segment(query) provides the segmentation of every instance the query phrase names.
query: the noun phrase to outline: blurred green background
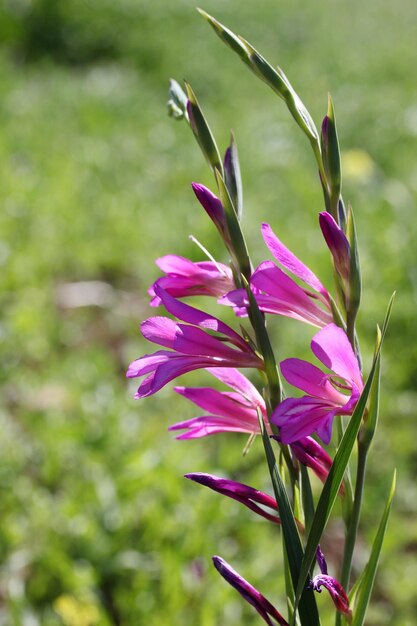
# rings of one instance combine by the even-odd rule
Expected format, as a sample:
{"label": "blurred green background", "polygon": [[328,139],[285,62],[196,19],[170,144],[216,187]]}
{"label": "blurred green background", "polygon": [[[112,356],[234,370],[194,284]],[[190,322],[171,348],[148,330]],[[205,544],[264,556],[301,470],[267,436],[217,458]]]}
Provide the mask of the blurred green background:
{"label": "blurred green background", "polygon": [[[201,261],[201,253],[186,237],[192,232],[220,260],[227,261],[216,233],[193,196],[189,182],[213,183],[188,127],[166,117],[167,78],[187,79],[193,85],[224,151],[232,127],[238,140],[244,184],[244,226],[255,261],[268,258],[259,233],[260,221],[270,221],[278,235],[331,286],[328,258],[316,222],[322,202],[312,152],[280,101],[227,50],[195,11],[191,0],[5,0],[0,13],[1,208],[0,221],[1,304],[0,517],[0,625],[55,626],[197,624],[201,626],[258,624],[257,615],[218,576],[210,562],[211,554],[221,554],[283,609],[280,539],[276,530],[234,504],[181,478],[186,471],[211,471],[270,490],[259,441],[244,458],[245,437],[225,435],[192,442],[174,442],[167,425],[197,413],[168,388],[141,403],[132,399],[135,388],[123,378],[129,361],[151,349],[141,340],[137,324],[149,314],[147,287],[159,275],[152,259],[173,252]],[[416,261],[417,121],[415,54],[416,2],[271,0],[247,3],[236,0],[207,0],[203,7],[249,40],[273,62],[281,65],[319,124],[331,91],[335,105],[343,154],[344,196],[355,208],[363,269],[364,293],[359,332],[368,365],[377,321],[381,322],[390,293],[397,288],[397,301],[384,353],[382,418],[370,462],[355,570],[362,568],[382,509],[393,466],[399,469],[399,485],[367,625],[413,626],[416,622],[417,535],[416,346],[417,265]],[[290,320],[272,320],[278,357],[307,356],[313,330]],[[335,520],[326,534],[327,551],[334,568],[340,555],[342,530]],[[197,372],[185,378],[191,385],[203,379]],[[330,608],[330,600],[322,593],[318,605]]]}

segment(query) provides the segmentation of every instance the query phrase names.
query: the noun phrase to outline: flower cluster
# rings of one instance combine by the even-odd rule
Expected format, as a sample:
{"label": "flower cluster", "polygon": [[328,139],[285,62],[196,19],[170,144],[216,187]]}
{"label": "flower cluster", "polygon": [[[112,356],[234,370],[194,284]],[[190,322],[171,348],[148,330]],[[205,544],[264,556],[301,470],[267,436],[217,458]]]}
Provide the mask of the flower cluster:
{"label": "flower cluster", "polygon": [[[263,241],[274,260],[266,259],[253,268],[241,226],[242,208],[242,189],[237,148],[233,137],[223,160],[192,88],[186,83],[186,95],[175,81],[171,81],[169,109],[173,116],[187,121],[214,174],[218,195],[200,183],[191,184],[196,198],[217,230],[230,260],[229,265],[213,259],[196,261],[169,253],[155,261],[163,274],[149,288],[151,307],[164,307],[164,314],[151,317],[141,324],[143,338],[164,348],[133,361],[126,372],[129,378],[142,378],[135,397],[140,399],[156,393],[168,383],[194,370],[203,369],[215,379],[212,386],[175,386],[175,392],[198,407],[202,412],[191,419],[177,421],[169,427],[180,440],[191,440],[224,433],[237,433],[262,437],[275,496],[230,479],[199,472],[185,474],[187,478],[241,504],[269,522],[284,526],[283,539],[288,565],[286,579],[288,603],[297,612],[302,626],[320,623],[314,592],[328,591],[339,616],[343,614],[348,621],[353,617],[348,595],[354,541],[358,524],[367,454],[376,424],[377,410],[366,412],[366,404],[377,367],[381,337],[367,385],[363,382],[358,339],[355,324],[360,301],[361,283],[355,227],[351,207],[346,210],[341,193],[340,158],[332,100],[319,135],[313,120],[281,70],[277,71],[248,43],[202,11],[221,39],[237,53],[251,70],[285,100],[291,114],[314,148],[326,209],[318,214],[318,223],[331,260],[335,280],[334,293],[277,237],[270,224],[261,224]],[[315,328],[310,350],[322,366],[292,356],[277,363],[267,326],[268,315],[283,316]],[[322,511],[330,511],[338,494],[343,498],[343,510],[347,531],[340,581],[329,574],[327,564],[318,542],[328,520]],[[258,591],[218,555],[212,560],[220,575],[249,602],[268,625],[296,623],[290,609],[288,620]],[[182,300],[196,296],[213,298],[218,305],[232,307],[239,331],[212,315]],[[353,500],[349,471],[345,473],[356,437],[359,451],[355,495]],[[310,473],[325,484],[316,513]],[[342,439],[344,425],[341,415],[351,419],[352,428]],[[305,394],[292,397],[282,381]],[[339,425],[336,436],[332,424],[338,415]],[[361,423],[368,437],[359,438]],[[281,465],[277,462],[273,446],[279,452]],[[320,573],[314,575],[314,557]],[[378,395],[372,401],[378,406]]]}

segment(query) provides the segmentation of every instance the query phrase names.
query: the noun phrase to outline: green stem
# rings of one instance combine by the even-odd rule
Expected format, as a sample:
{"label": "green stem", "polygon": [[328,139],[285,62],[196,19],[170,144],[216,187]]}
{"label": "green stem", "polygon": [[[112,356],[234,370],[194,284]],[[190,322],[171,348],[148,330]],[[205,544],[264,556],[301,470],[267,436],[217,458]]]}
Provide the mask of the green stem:
{"label": "green stem", "polygon": [[[354,497],[352,512],[349,522],[346,537],[340,580],[340,582],[347,593],[350,580],[353,553],[355,545],[361,509],[364,485],[367,459],[368,448],[364,446],[359,441],[358,446],[357,472]],[[341,616],[339,612],[336,617],[336,626],[340,626],[341,622]]]}

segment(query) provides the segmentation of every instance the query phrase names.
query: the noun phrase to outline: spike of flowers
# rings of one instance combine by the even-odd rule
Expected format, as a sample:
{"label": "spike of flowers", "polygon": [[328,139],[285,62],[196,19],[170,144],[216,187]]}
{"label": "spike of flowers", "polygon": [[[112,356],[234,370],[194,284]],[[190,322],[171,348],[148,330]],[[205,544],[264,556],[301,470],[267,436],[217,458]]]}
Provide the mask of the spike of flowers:
{"label": "spike of flowers", "polygon": [[[287,398],[278,406],[271,417],[271,421],[280,428],[280,438],[284,444],[290,444],[316,432],[326,445],[330,442],[334,415],[351,415],[363,389],[363,383],[357,359],[344,331],[334,324],[329,324],[315,335],[311,343],[311,348],[316,357],[335,374],[330,376],[315,366],[303,360],[292,358],[281,362],[281,370],[284,378],[291,384],[309,394],[300,398]],[[350,394],[342,393],[342,389]]]}
{"label": "spike of flowers", "polygon": [[265,597],[230,566],[225,560],[218,556],[212,556],[213,563],[219,573],[231,586],[235,588],[246,601],[254,607],[259,614],[269,626],[274,626],[274,621],[283,626],[289,626],[288,623],[278,611]]}
{"label": "spike of flowers", "polygon": [[[266,313],[281,315],[293,318],[319,327],[323,327],[332,322],[333,318],[330,305],[330,298],[327,291],[315,274],[288,249],[282,243],[273,232],[269,224],[262,224],[262,232],[266,245],[282,267],[293,274],[307,286],[302,287],[294,280],[272,262],[268,261],[261,263],[252,275],[250,283],[260,310]],[[249,304],[246,292],[242,289],[236,289],[219,299],[219,303],[237,307],[247,307]]]}
{"label": "spike of flowers", "polygon": [[328,575],[323,574],[319,574],[310,581],[308,588],[320,593],[321,593],[323,587],[327,589],[337,610],[341,613],[345,615],[348,619],[350,621],[352,614],[349,605],[349,600],[345,591],[340,583],[334,578]]}
{"label": "spike of flowers", "polygon": [[165,317],[152,317],[142,323],[141,330],[144,337],[150,341],[171,349],[172,351],[162,350],[150,355],[146,355],[131,363],[127,372],[127,377],[132,378],[148,375],[141,383],[135,397],[140,398],[151,395],[175,378],[183,374],[197,369],[215,367],[244,367],[263,368],[263,362],[254,352],[247,342],[237,333],[218,319],[200,310],[179,301],[171,296],[159,286],[155,286],[155,292],[168,312],[187,324],[182,324]]}
{"label": "spike of flowers", "polygon": [[233,275],[231,269],[224,264],[207,261],[199,262],[194,262],[181,256],[173,255],[167,255],[156,260],[156,264],[166,275],[161,277],[149,288],[148,292],[152,297],[151,306],[159,306],[162,302],[155,292],[155,286],[161,287],[169,294],[175,297],[183,297],[195,295],[221,296],[234,287]]}

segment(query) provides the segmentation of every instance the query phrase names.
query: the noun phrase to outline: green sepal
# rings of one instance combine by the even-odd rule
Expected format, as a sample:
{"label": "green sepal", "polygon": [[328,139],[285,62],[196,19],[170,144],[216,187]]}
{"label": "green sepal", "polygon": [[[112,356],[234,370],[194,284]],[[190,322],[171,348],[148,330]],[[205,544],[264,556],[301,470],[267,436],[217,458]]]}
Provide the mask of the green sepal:
{"label": "green sepal", "polygon": [[[278,469],[276,460],[261,412],[258,408],[258,417],[267,461],[271,477],[274,492],[280,514],[285,549],[293,587],[294,589],[300,576],[300,567],[303,557],[303,550],[301,540],[285,487]],[[301,624],[303,626],[320,626],[320,619],[314,594],[311,590],[305,589],[307,580],[307,571],[304,581],[302,592],[300,595],[298,608]]]}
{"label": "green sepal", "polygon": [[221,201],[225,211],[226,221],[231,243],[231,247],[230,251],[234,258],[240,272],[249,281],[252,269],[246,244],[239,222],[236,210],[233,203],[223,177],[219,170],[215,169],[214,171]]}
{"label": "green sepal", "polygon": [[393,478],[383,514],[372,546],[371,553],[358,587],[355,591],[354,602],[355,602],[352,626],[362,626],[364,622],[365,616],[372,592],[383,542],[386,532],[389,517],[396,484],[396,471],[394,470]]}
{"label": "green sepal", "polygon": [[169,99],[167,103],[168,112],[169,116],[174,118],[180,120],[184,118],[188,121],[187,105],[187,97],[186,95],[177,81],[173,79],[170,79],[169,84]]}
{"label": "green sepal", "polygon": [[225,183],[233,203],[236,209],[237,216],[240,222],[243,214],[243,196],[241,174],[237,147],[233,133],[231,133],[230,145],[227,150],[224,160],[224,167]]}
{"label": "green sepal", "polygon": [[350,257],[349,280],[349,284],[347,302],[347,316],[352,318],[354,320],[358,311],[361,299],[361,287],[362,283],[358,248],[356,231],[353,211],[351,205],[348,205],[346,230],[346,234],[350,247]]}
{"label": "green sepal", "polygon": [[333,508],[356,440],[376,372],[377,362],[388,325],[392,309],[394,294],[389,302],[381,334],[381,340],[374,357],[373,362],[367,381],[341,441],[319,499],[312,525],[308,538],[296,592],[295,601],[297,605],[303,591],[307,575],[314,559],[316,550]]}
{"label": "green sepal", "polygon": [[187,109],[189,118],[189,122],[194,135],[197,140],[204,155],[214,172],[217,170],[223,176],[223,167],[219,151],[213,135],[205,118],[194,92],[189,84],[185,81],[185,85],[188,99],[188,105]]}
{"label": "green sepal", "polygon": [[321,136],[321,143],[323,164],[330,192],[330,212],[336,221],[339,222],[338,207],[342,181],[340,151],[337,132],[335,115],[332,100],[329,93],[328,100],[328,109],[327,114],[323,121]]}

